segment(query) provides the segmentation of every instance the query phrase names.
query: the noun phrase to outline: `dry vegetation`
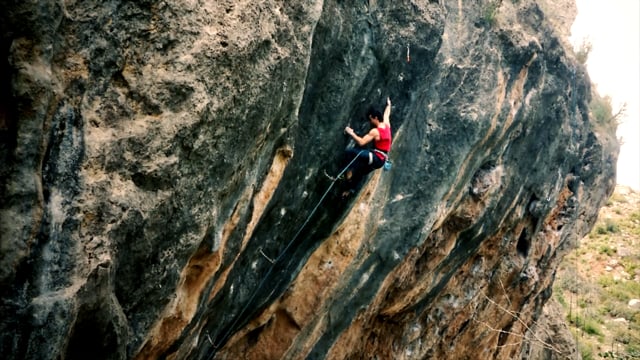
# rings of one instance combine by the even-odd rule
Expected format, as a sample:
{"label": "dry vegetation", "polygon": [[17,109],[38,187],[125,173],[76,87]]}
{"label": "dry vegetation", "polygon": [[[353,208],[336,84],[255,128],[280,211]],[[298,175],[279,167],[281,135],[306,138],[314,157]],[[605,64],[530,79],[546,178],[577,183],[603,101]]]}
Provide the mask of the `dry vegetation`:
{"label": "dry vegetation", "polygon": [[590,234],[581,241],[578,248],[565,258],[558,272],[554,289],[554,296],[562,306],[567,321],[575,337],[583,359],[640,359],[640,298],[640,194],[626,187],[618,186],[606,205],[601,209],[598,220]]}

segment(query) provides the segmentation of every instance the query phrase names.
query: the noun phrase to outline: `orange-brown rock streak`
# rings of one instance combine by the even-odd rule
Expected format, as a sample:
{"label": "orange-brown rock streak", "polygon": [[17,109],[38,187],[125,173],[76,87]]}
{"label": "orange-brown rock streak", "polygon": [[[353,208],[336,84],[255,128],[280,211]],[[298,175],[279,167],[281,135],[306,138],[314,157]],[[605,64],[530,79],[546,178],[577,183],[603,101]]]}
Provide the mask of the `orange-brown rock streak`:
{"label": "orange-brown rock streak", "polygon": [[[151,332],[149,338],[143,346],[137,357],[139,359],[154,359],[167,350],[172,343],[176,340],[193,317],[197,309],[202,292],[213,275],[219,270],[221,263],[221,254],[224,250],[229,237],[236,229],[241,217],[241,212],[246,211],[249,192],[245,192],[222,231],[221,243],[217,251],[211,252],[210,245],[203,242],[194,255],[190,258],[181,275],[181,280],[176,293],[176,298],[169,304],[162,317]],[[261,215],[275,190],[293,153],[291,148],[286,147],[277,150],[269,172],[260,191],[253,197],[253,212],[243,240],[243,249],[250,237],[257,221]],[[209,296],[210,299],[219,289],[226,279],[229,271],[225,271],[217,282]]]}
{"label": "orange-brown rock streak", "polygon": [[308,352],[315,339],[323,332],[317,330],[324,327],[326,313],[322,309],[341,285],[340,280],[353,262],[366,238],[367,231],[372,230],[366,228],[367,222],[362,220],[370,215],[372,208],[371,202],[380,176],[376,174],[363,191],[353,208],[339,228],[313,253],[297,277],[283,297],[267,309],[243,330],[237,333],[223,350],[227,358],[257,359],[277,359],[286,358],[287,351],[293,346],[297,347],[294,353],[299,354]]}

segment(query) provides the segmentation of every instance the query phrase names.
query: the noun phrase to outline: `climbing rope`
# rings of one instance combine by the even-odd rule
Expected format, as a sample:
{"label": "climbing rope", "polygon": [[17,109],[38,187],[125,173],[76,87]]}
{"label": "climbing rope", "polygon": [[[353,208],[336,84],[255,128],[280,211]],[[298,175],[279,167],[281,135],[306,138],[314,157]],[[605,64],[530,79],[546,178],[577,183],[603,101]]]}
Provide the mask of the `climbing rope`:
{"label": "climbing rope", "polygon": [[[255,290],[251,295],[245,305],[238,314],[230,326],[229,326],[218,344],[211,342],[215,350],[218,349],[221,344],[224,343],[232,330],[237,324],[239,320],[246,311],[258,292],[262,287],[273,270],[275,265],[284,255],[303,230],[317,210],[322,202],[333,187],[338,179],[342,176],[357,159],[364,150],[360,150],[356,155],[335,178],[333,178],[330,185],[320,199],[296,233],[281,252],[280,255],[273,260],[267,257],[262,253],[263,255],[271,264],[268,270],[265,274]],[[212,359],[214,354],[212,354],[210,358]]]}

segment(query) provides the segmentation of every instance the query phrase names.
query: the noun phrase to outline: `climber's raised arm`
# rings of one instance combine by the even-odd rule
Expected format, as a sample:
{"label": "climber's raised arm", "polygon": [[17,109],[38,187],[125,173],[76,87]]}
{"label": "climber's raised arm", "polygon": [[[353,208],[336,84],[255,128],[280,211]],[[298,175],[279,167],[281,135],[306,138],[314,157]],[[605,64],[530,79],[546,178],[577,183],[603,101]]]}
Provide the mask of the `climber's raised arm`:
{"label": "climber's raised arm", "polygon": [[389,96],[387,99],[387,104],[384,111],[383,118],[383,123],[389,126],[390,126],[390,121],[391,103]]}

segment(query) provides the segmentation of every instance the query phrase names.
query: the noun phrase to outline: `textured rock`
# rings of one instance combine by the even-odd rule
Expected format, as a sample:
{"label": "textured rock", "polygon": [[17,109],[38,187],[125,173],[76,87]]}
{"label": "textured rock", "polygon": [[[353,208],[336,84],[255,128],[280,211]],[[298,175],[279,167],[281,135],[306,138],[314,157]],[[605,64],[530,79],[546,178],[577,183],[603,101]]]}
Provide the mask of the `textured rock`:
{"label": "textured rock", "polygon": [[[12,358],[92,358],[291,359],[303,358],[508,359],[525,355],[536,338],[530,328],[542,314],[559,260],[592,225],[602,203],[613,190],[617,150],[615,135],[592,126],[587,109],[591,91],[587,74],[564,46],[567,27],[545,13],[546,5],[527,0],[466,4],[450,1],[374,1],[355,3],[332,1],[133,1],[8,2],[2,15],[2,97],[0,126],[2,167],[0,222],[2,312],[0,352]],[[392,97],[393,171],[375,172],[354,200],[337,201],[340,186],[334,186],[322,173],[338,173],[343,149],[350,144],[341,132],[348,123],[361,133],[368,128],[363,116],[369,105],[382,106],[387,96]]]}
{"label": "textured rock", "polygon": [[552,298],[546,303],[538,320],[531,325],[525,336],[531,341],[525,341],[520,358],[525,359],[582,359],[575,340],[572,333],[565,322],[561,306]]}

